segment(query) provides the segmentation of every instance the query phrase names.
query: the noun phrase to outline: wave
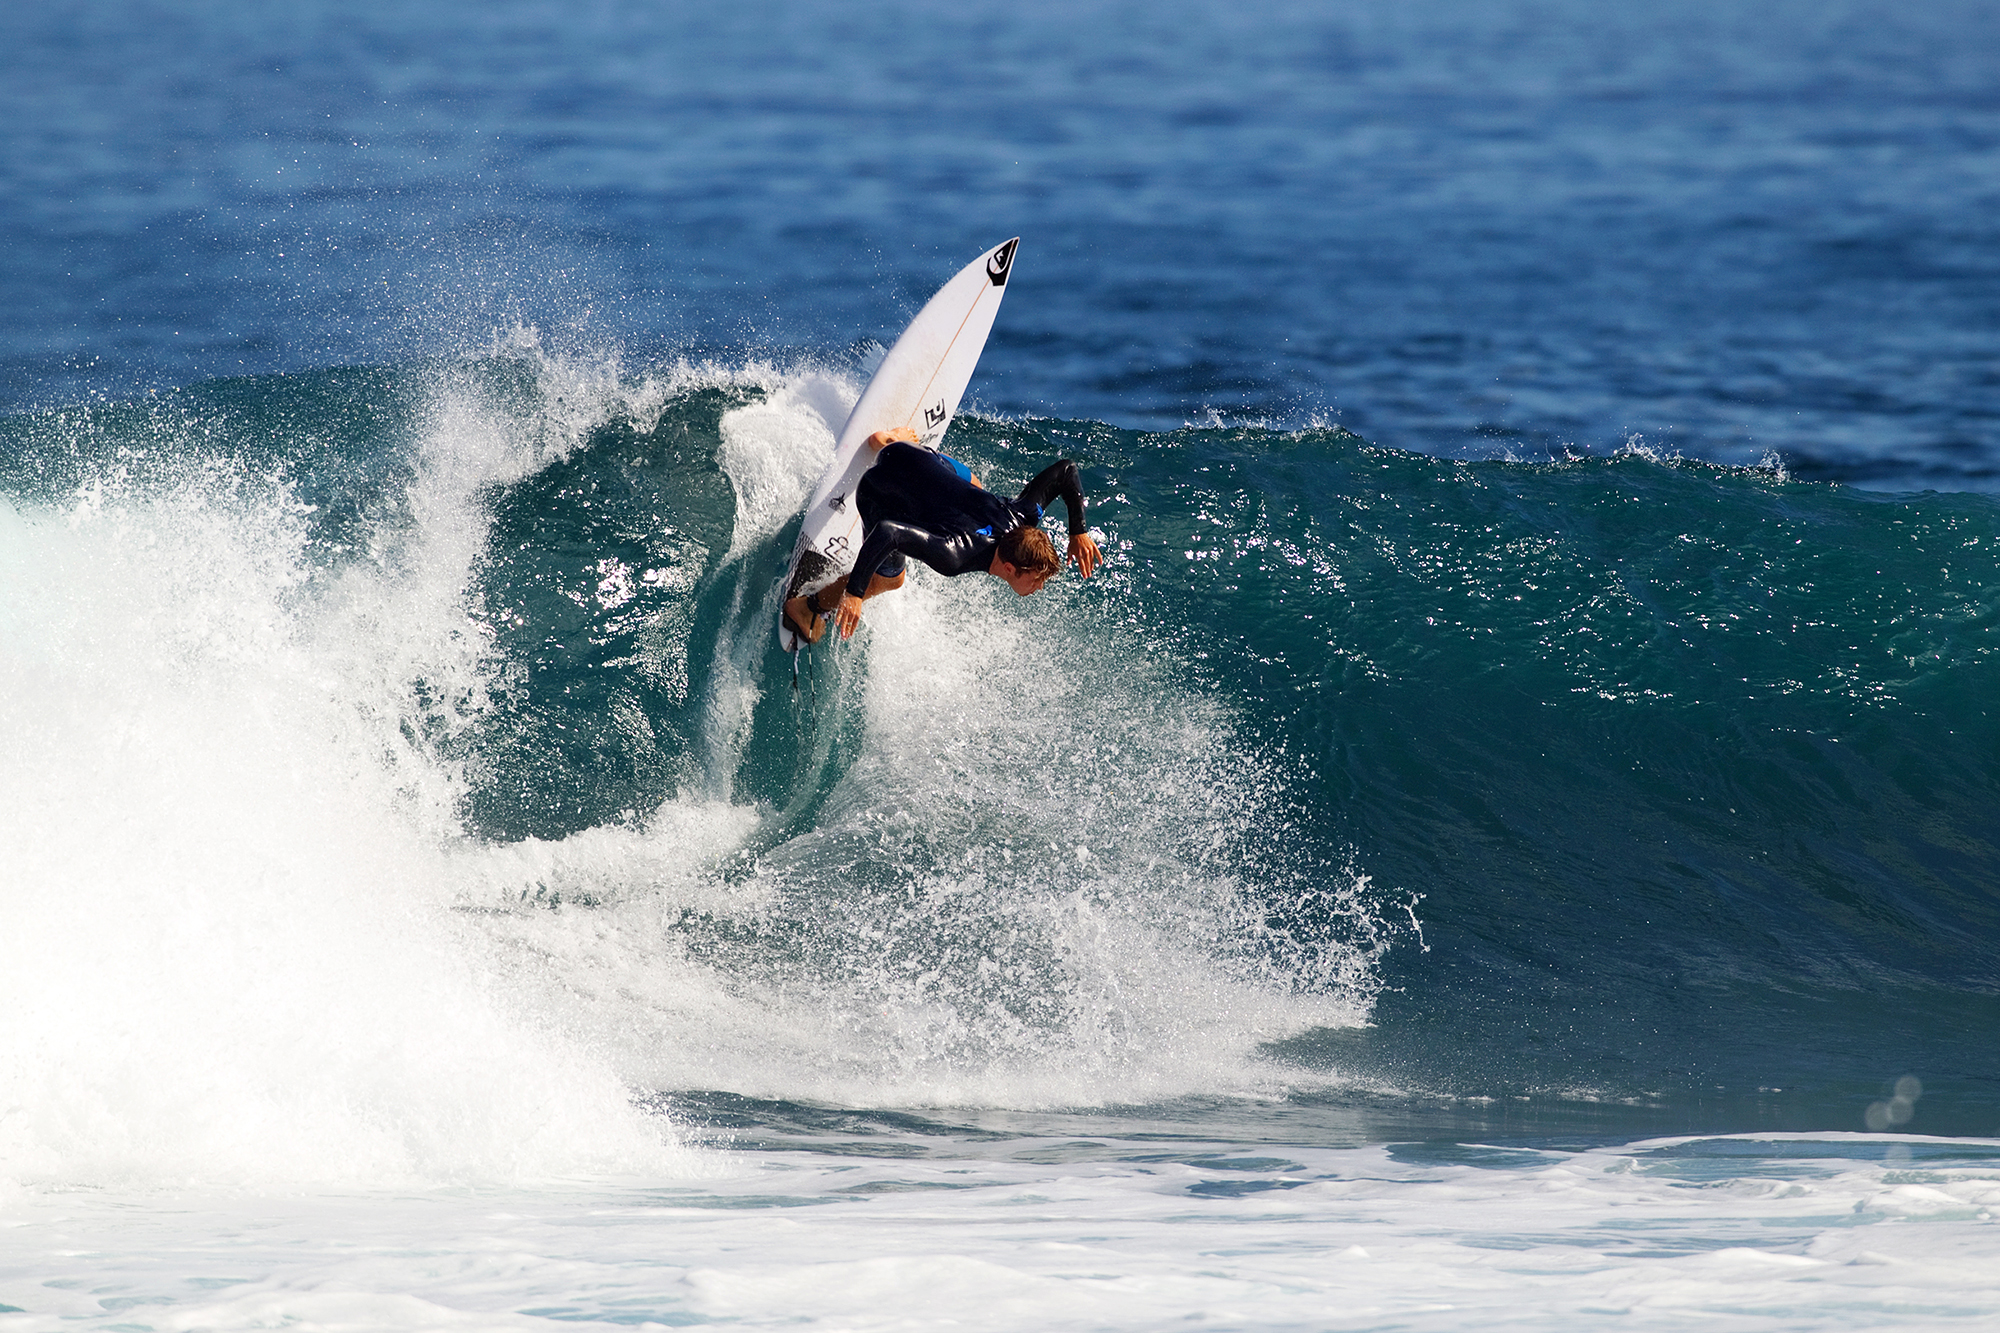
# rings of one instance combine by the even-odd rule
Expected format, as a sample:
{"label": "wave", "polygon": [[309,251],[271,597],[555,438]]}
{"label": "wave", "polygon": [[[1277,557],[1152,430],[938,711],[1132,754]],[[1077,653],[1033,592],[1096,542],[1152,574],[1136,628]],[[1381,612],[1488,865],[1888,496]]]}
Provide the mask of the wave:
{"label": "wave", "polygon": [[[1050,1105],[1283,1086],[1260,1045],[1305,1029],[1362,1021],[1386,938],[1368,879],[1345,862],[1266,845],[1300,818],[1294,765],[1246,735],[1237,710],[1161,667],[1124,666],[1125,636],[1063,595],[1027,610],[925,586],[881,608],[855,651],[821,654],[798,701],[769,629],[785,531],[857,386],[842,369],[672,366],[641,374],[545,356],[528,340],[470,361],[215,382],[149,400],[9,417],[0,529],[8,732],[19,740],[3,794],[11,944],[27,962],[0,983],[13,1013],[0,1066],[0,1172],[38,1181],[466,1179],[687,1164],[638,1095],[679,1087],[882,1102]],[[1318,903],[1314,931],[1274,922],[1268,908],[1285,895]]]}
{"label": "wave", "polygon": [[1995,505],[1981,496],[1880,496],[1645,453],[1544,463],[1454,462],[1380,448],[1341,430],[1222,425],[1137,433],[1086,420],[961,418],[952,445],[1003,489],[1063,453],[1083,465],[1108,565],[1025,602],[982,580],[925,579],[875,604],[853,645],[813,653],[796,696],[770,627],[790,526],[860,385],[846,363],[624,366],[549,356],[526,334],[466,360],[211,382],[151,399],[7,417],[0,526],[10,766],[4,781],[10,937],[29,964],[8,973],[0,1157],[13,1177],[451,1178],[607,1168],[676,1153],[649,1096],[678,1089],[866,1105],[1081,1106],[1211,1095],[1333,1096],[1342,1088],[1648,1098],[1677,1079],[1847,1076],[1863,1012],[1893,996],[1899,1060],[1967,1063],[1946,1038],[1995,985]]}

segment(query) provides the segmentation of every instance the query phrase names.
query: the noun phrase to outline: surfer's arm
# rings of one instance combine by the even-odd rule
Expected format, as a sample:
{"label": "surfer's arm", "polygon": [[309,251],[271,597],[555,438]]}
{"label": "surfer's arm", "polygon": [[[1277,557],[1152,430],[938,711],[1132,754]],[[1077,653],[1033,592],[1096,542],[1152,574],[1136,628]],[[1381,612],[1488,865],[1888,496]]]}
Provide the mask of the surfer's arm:
{"label": "surfer's arm", "polygon": [[[949,577],[968,572],[970,548],[963,539],[955,542],[919,527],[893,520],[882,520],[869,529],[845,586],[845,592],[833,615],[844,639],[851,635],[860,618],[861,606],[875,572],[895,552],[916,560]],[[983,548],[990,555],[990,542]]]}
{"label": "surfer's arm", "polygon": [[1051,500],[1060,495],[1064,502],[1068,518],[1068,529],[1072,537],[1087,533],[1084,501],[1078,471],[1073,461],[1066,458],[1048,466],[1032,480],[1017,499],[1017,504],[1031,505],[1038,509],[1045,509]]}
{"label": "surfer's arm", "polygon": [[945,575],[952,576],[966,572],[968,547],[963,540],[955,542],[916,525],[885,519],[869,528],[846,584],[848,593],[858,598],[865,596],[871,575],[895,552],[916,560]]}
{"label": "surfer's arm", "polygon": [[1017,502],[1043,509],[1058,495],[1063,499],[1067,513],[1069,534],[1068,556],[1085,578],[1089,577],[1101,561],[1101,552],[1088,532],[1079,473],[1072,459],[1061,459],[1038,474],[1022,492]]}

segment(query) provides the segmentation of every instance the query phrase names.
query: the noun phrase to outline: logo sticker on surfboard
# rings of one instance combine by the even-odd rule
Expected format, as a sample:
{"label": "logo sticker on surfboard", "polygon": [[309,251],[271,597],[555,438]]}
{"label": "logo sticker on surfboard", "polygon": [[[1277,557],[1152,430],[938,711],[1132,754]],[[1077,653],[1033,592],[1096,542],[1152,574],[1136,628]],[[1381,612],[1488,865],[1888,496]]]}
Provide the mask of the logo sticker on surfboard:
{"label": "logo sticker on surfboard", "polygon": [[999,248],[987,261],[986,270],[993,286],[1004,286],[1010,270],[1011,262],[1018,244],[1017,239],[1008,242]]}

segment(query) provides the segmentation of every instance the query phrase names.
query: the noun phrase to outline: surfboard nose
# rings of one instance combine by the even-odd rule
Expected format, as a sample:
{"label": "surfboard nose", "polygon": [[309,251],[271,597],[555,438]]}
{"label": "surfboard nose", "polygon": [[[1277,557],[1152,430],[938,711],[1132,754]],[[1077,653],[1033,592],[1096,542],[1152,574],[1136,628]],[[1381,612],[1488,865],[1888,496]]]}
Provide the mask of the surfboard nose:
{"label": "surfboard nose", "polygon": [[1019,240],[1018,236],[1009,240],[996,249],[989,257],[986,266],[989,278],[993,286],[1004,286],[1011,269],[1011,265]]}

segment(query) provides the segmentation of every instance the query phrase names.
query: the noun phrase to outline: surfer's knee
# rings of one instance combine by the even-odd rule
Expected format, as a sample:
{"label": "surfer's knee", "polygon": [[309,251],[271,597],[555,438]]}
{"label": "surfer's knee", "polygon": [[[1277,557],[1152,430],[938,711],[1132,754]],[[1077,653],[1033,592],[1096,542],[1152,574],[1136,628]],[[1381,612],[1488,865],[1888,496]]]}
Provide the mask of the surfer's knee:
{"label": "surfer's knee", "polygon": [[864,599],[901,588],[906,580],[906,571],[900,570],[892,576],[886,576],[878,572],[872,573],[867,589],[863,595]]}

